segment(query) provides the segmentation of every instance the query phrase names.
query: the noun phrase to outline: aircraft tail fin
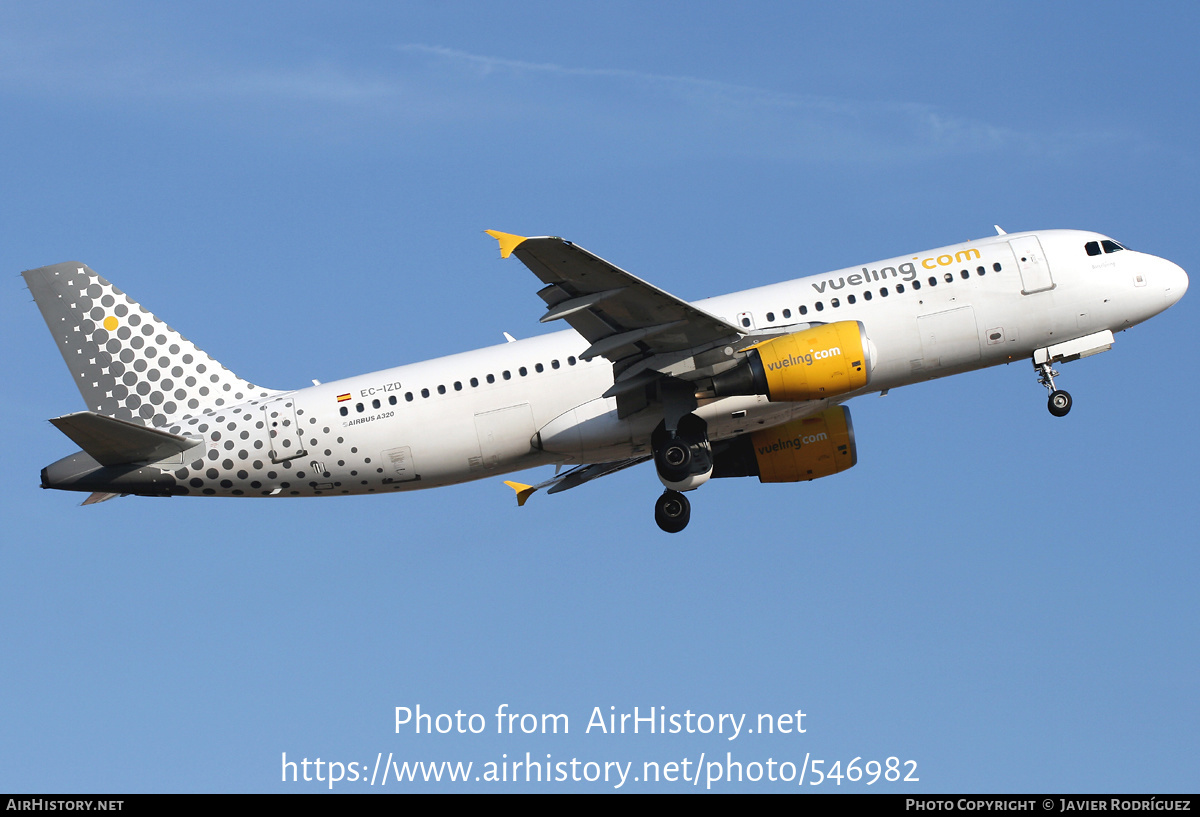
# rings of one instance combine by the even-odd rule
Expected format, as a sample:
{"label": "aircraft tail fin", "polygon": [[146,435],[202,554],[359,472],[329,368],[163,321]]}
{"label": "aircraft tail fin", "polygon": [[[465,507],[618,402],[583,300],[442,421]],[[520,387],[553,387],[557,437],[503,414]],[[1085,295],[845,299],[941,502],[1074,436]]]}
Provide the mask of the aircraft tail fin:
{"label": "aircraft tail fin", "polygon": [[176,418],[275,393],[239,378],[86,265],[72,261],[22,272],[22,274],[90,411],[146,426],[166,426]]}
{"label": "aircraft tail fin", "polygon": [[112,466],[144,462],[156,462],[181,453],[201,443],[199,439],[186,437],[136,423],[88,411],[67,415],[49,420],[54,425],[101,465]]}

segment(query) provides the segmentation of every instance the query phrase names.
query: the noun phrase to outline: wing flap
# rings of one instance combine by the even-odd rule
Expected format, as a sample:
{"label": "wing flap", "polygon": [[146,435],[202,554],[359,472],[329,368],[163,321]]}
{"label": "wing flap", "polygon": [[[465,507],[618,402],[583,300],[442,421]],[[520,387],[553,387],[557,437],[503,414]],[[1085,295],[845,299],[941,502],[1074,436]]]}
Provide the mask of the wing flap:
{"label": "wing flap", "polygon": [[[563,318],[580,311],[589,308],[622,292],[624,288],[615,289],[597,292],[559,302],[552,306],[548,310],[539,320],[543,323]],[[553,290],[559,290],[555,286]]]}

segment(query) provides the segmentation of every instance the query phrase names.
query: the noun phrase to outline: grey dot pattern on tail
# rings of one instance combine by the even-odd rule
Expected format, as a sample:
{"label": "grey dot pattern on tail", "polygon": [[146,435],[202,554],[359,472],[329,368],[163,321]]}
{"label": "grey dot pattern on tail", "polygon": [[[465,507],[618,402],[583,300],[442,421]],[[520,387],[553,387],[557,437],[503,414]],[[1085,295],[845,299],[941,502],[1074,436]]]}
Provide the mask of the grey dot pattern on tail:
{"label": "grey dot pattern on tail", "polygon": [[278,394],[241,379],[94,271],[84,265],[69,262],[26,272],[31,290],[36,286],[52,290],[53,299],[38,298],[39,304],[89,410],[161,428],[175,419]]}

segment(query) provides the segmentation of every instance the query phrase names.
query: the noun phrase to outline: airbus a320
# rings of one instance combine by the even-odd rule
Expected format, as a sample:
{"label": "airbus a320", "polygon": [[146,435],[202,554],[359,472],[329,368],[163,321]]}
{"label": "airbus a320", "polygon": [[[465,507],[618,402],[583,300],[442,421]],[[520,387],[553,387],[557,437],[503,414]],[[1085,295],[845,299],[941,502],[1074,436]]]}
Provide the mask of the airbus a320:
{"label": "airbus a320", "polygon": [[557,236],[529,238],[493,231],[503,257],[515,256],[542,282],[543,323],[565,321],[567,330],[294,390],[262,388],[235,375],[87,266],[70,261],[22,273],[87,407],[50,421],[82,449],[42,469],[41,487],[89,493],[84,505],[122,496],[304,497],[391,493],[449,485],[542,466],[556,465],[554,476],[535,484],[507,481],[521,505],[537,490],[555,493],[650,460],[664,488],[653,509],[663,531],[683,531],[692,513],[687,495],[713,478],[756,477],[763,482],[795,482],[830,476],[856,464],[856,440],[846,402],[857,396],[1018,360],[1031,360],[1053,416],[1067,415],[1073,399],[1056,385],[1054,365],[1107,351],[1118,333],[1162,312],[1182,298],[1189,281],[1181,267],[1092,232],[1058,230],[1008,234],[998,228],[994,236],[699,301],[683,301]]}

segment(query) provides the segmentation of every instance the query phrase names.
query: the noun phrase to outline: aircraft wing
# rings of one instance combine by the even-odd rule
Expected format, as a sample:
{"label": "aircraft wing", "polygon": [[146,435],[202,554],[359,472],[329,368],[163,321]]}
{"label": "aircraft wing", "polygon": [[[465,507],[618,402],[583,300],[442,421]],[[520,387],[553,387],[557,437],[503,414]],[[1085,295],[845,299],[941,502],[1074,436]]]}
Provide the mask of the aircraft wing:
{"label": "aircraft wing", "polygon": [[650,456],[641,456],[613,462],[580,465],[556,475],[552,478],[536,485],[528,485],[513,481],[505,481],[506,485],[513,489],[516,493],[519,506],[523,506],[529,497],[536,491],[546,488],[549,495],[570,489],[603,476],[623,470],[649,460]]}
{"label": "aircraft wing", "polygon": [[[591,344],[581,356],[584,360],[602,356],[613,362],[615,374],[660,371],[669,363],[742,338],[740,329],[634,276],[570,242],[556,237],[526,238],[491,230],[486,232],[499,241],[502,257],[516,255],[546,286],[538,292],[549,308],[540,321],[565,320]],[[660,365],[636,366],[638,362],[657,357]],[[651,378],[642,377],[643,384]]]}

